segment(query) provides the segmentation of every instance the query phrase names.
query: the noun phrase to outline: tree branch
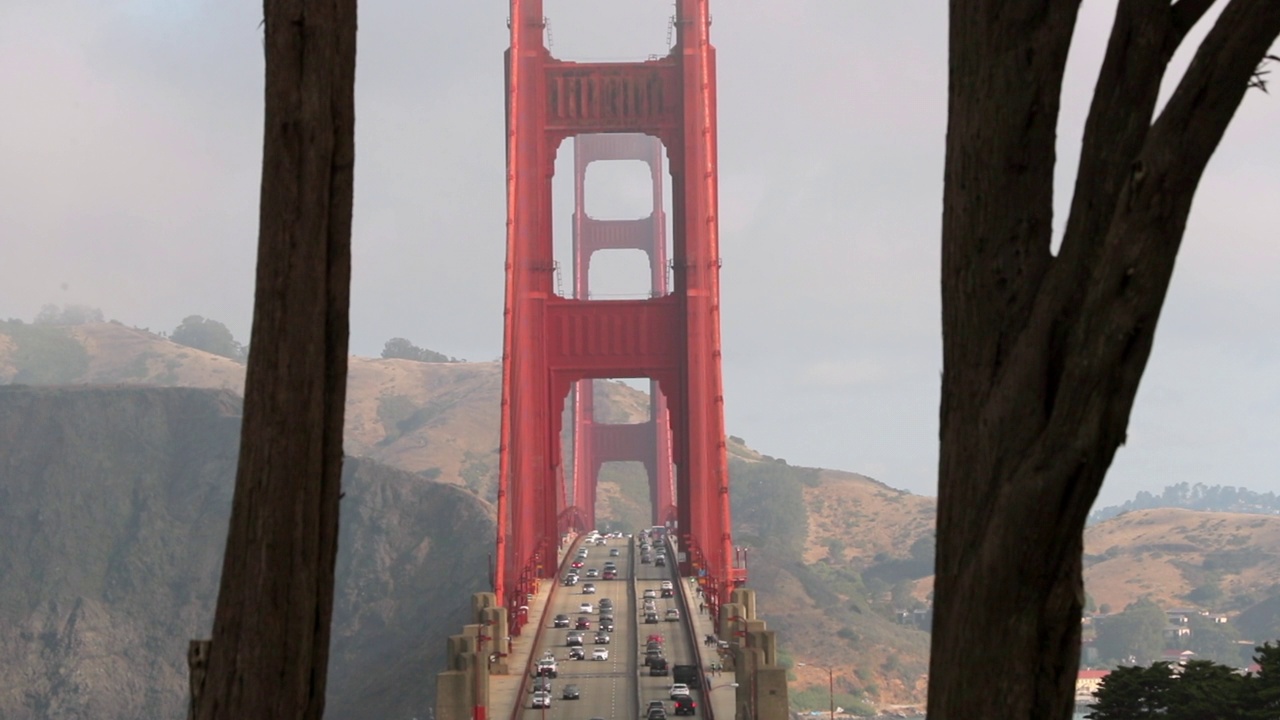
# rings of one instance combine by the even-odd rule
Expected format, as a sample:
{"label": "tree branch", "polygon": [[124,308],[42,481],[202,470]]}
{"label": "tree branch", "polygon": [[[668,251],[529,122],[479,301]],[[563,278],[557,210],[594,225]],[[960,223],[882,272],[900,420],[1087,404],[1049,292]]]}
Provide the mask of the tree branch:
{"label": "tree branch", "polygon": [[1127,177],[1098,258],[1083,281],[1088,289],[1066,347],[1068,354],[1062,384],[1076,389],[1054,410],[1059,422],[1051,421],[1040,443],[1051,463],[1074,463],[1073,448],[1095,448],[1087,462],[1102,463],[1101,472],[1084,474],[1090,481],[1068,488],[1067,505],[1086,513],[1116,449],[1122,441],[1139,381],[1144,370],[1197,185],[1240,102],[1261,58],[1280,33],[1280,4],[1272,0],[1233,0],[1205,39],[1177,90],[1152,128]]}
{"label": "tree branch", "polygon": [[1184,36],[1193,27],[1214,4],[1217,0],[1180,0],[1171,7],[1174,28]]}
{"label": "tree branch", "polygon": [[1101,246],[1129,167],[1145,142],[1167,64],[1182,37],[1173,26],[1168,0],[1122,0],[1119,5],[1085,127],[1071,208],[1054,274],[1063,276],[1049,286],[1061,286],[1065,292],[1053,291],[1064,309],[1071,312],[1079,309],[1079,292]]}

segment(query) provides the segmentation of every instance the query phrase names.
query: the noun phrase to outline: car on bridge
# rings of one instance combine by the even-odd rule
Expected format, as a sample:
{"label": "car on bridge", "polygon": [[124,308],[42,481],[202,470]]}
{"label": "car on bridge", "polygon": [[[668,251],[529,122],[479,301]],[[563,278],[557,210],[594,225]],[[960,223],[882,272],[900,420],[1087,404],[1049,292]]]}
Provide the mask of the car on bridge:
{"label": "car on bridge", "polygon": [[602,631],[596,633],[594,640],[594,644],[609,644],[611,640],[610,634]]}
{"label": "car on bridge", "polygon": [[609,652],[607,648],[601,647],[594,647],[592,653],[592,659],[599,661],[608,660],[609,656]]}
{"label": "car on bridge", "polygon": [[605,569],[602,575],[602,579],[607,580],[616,580],[618,576],[617,570],[611,569]]}
{"label": "car on bridge", "polygon": [[566,646],[573,647],[577,646],[579,647],[584,644],[584,637],[582,632],[570,632],[566,637]]}
{"label": "car on bridge", "polygon": [[579,645],[568,648],[568,658],[571,660],[585,660],[585,650],[583,646]]}
{"label": "car on bridge", "polygon": [[569,684],[564,687],[562,694],[562,699],[569,700],[575,700],[580,699],[581,696],[579,687],[575,684]]}
{"label": "car on bridge", "polygon": [[567,587],[576,585],[579,581],[579,576],[575,573],[569,573],[562,579],[562,584]]}
{"label": "car on bridge", "polygon": [[552,688],[552,683],[550,679],[543,676],[541,676],[536,678],[530,690],[532,692],[550,692]]}
{"label": "car on bridge", "polygon": [[558,676],[558,667],[555,658],[544,658],[538,661],[535,674],[539,677],[539,680],[545,680],[547,677],[554,678]]}
{"label": "car on bridge", "polygon": [[598,629],[607,632],[613,632],[615,629],[615,624],[612,616],[602,616],[600,621],[598,624]]}
{"label": "car on bridge", "polygon": [[571,563],[571,567],[575,569],[581,569],[585,564],[582,559],[576,559]]}
{"label": "car on bridge", "polygon": [[592,614],[594,613],[594,609],[593,605],[589,602],[584,602],[579,605],[579,613]]}
{"label": "car on bridge", "polygon": [[601,611],[612,610],[614,606],[612,599],[606,597],[600,599],[598,604]]}
{"label": "car on bridge", "polygon": [[609,554],[612,557],[620,557],[620,552],[619,548],[611,548]]}
{"label": "car on bridge", "polygon": [[655,560],[653,564],[657,567],[666,567],[666,555],[658,555]]}
{"label": "car on bridge", "polygon": [[569,627],[570,619],[568,615],[564,614],[557,614],[553,621],[553,627],[558,628],[565,628]]}
{"label": "car on bridge", "polygon": [[657,600],[657,591],[651,588],[643,590],[643,599],[650,599]]}
{"label": "car on bridge", "polygon": [[661,700],[653,700],[649,702],[645,712],[647,714],[655,709],[662,710],[665,714],[666,707],[665,702]]}
{"label": "car on bridge", "polygon": [[674,706],[674,715],[692,715],[696,714],[696,703],[691,696],[686,695],[675,699]]}
{"label": "car on bridge", "polygon": [[647,624],[657,624],[659,621],[658,616],[656,612],[646,612],[645,615],[644,622]]}
{"label": "car on bridge", "polygon": [[678,683],[671,684],[669,691],[669,695],[672,700],[682,696],[689,696],[690,692],[689,688],[686,684]]}
{"label": "car on bridge", "polygon": [[680,613],[678,609],[670,608],[666,610],[665,616],[665,620],[670,622],[679,621],[680,619]]}
{"label": "car on bridge", "polygon": [[583,584],[582,590],[582,594],[596,594],[596,587],[594,583],[588,583]]}
{"label": "car on bridge", "polygon": [[588,579],[599,579],[600,575],[599,569],[591,568],[586,570],[585,577]]}
{"label": "car on bridge", "polygon": [[536,709],[541,708],[551,708],[551,692],[536,692],[533,694],[532,707]]}
{"label": "car on bridge", "polygon": [[591,627],[591,623],[589,619],[585,617],[579,617],[576,621],[574,627],[578,630],[589,630]]}

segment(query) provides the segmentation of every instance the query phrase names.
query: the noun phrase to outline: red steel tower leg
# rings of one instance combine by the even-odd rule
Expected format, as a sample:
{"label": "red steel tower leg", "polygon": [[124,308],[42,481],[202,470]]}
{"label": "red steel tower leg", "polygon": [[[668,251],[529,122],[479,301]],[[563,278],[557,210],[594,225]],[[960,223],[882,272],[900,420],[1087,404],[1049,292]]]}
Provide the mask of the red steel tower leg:
{"label": "red steel tower leg", "polygon": [[[735,567],[731,538],[720,355],[714,51],[710,44],[708,0],[677,0],[676,45],[667,57],[636,63],[574,63],[553,59],[543,46],[542,0],[511,0],[511,47],[508,53],[508,207],[498,548],[495,588],[519,629],[526,594],[554,572],[564,492],[560,453],[561,408],[572,385],[587,378],[648,377],[657,384],[670,416],[670,450],[676,466],[675,501],[679,532],[688,556],[681,571],[698,575],[715,605],[744,577]],[[638,133],[656,137],[668,151],[674,192],[673,285],[670,292],[639,300],[596,300],[557,297],[554,293],[550,187],[556,149],[566,138],[600,133]],[[595,469],[611,444],[623,444],[616,426],[596,425],[592,432]],[[666,433],[652,432],[656,507],[663,505],[657,446]],[[577,498],[594,497],[594,484]]]}

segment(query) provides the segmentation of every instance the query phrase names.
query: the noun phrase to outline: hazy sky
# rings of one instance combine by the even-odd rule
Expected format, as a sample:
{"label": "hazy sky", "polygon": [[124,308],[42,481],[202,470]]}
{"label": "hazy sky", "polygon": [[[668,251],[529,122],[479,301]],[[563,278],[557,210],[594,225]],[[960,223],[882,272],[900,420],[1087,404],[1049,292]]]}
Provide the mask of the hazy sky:
{"label": "hazy sky", "polygon": [[[713,0],[713,41],[718,48],[724,363],[728,429],[762,451],[802,464],[855,470],[920,494],[934,494],[940,371],[939,243],[946,79],[946,2],[931,0]],[[247,342],[251,312],[261,137],[262,50],[259,0],[2,0],[0,7],[0,232],[7,253],[0,267],[0,317],[32,318],[44,303],[86,303],[127,324],[170,331],[189,313],[221,320]],[[363,0],[359,36],[352,352],[373,357],[393,335],[459,357],[486,361],[500,355],[504,213],[502,53],[508,41],[505,0]],[[1250,92],[1203,181],[1129,432],[1102,494],[1105,505],[1182,480],[1280,490],[1280,213],[1280,95]],[[569,59],[637,59],[666,52],[671,0],[546,0],[554,54]],[[1085,2],[1068,77],[1061,132],[1059,208],[1065,208],[1083,120],[1115,2]],[[640,188],[624,168],[600,174],[600,213],[626,213]],[[602,260],[592,282],[603,290],[632,293],[644,266],[624,255]],[[557,182],[557,213],[565,219],[572,187]]]}

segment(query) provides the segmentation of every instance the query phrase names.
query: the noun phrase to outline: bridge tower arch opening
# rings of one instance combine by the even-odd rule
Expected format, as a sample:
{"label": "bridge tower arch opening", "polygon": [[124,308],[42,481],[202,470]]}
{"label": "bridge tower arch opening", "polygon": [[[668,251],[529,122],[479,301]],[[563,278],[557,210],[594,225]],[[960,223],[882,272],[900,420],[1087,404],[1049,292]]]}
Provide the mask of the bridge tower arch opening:
{"label": "bridge tower arch opening", "polygon": [[[671,52],[639,62],[570,62],[557,59],[546,49],[543,0],[511,0],[511,47],[508,53],[508,218],[497,551],[494,584],[504,607],[517,607],[542,578],[550,578],[573,498],[586,498],[584,474],[572,474],[560,437],[567,420],[562,405],[572,392],[576,403],[595,401],[592,381],[604,378],[649,378],[656,402],[666,406],[653,411],[653,424],[669,426],[669,452],[675,475],[672,505],[685,554],[681,572],[698,577],[713,607],[728,600],[730,591],[746,578],[735,564],[731,537],[720,359],[719,272],[715,130],[715,73],[708,0],[677,0]],[[584,210],[586,165],[606,160],[641,160],[648,163],[655,197],[665,189],[662,159],[669,161],[671,213],[657,203],[648,217],[628,220],[593,219]],[[648,252],[653,270],[649,298],[590,300],[588,260],[593,253],[612,248]],[[552,182],[563,144],[573,139],[572,292],[557,292]],[[590,433],[578,425],[595,417],[581,408],[573,414],[575,459],[587,442],[605,443],[599,423]],[[594,503],[577,511],[595,512]]]}

